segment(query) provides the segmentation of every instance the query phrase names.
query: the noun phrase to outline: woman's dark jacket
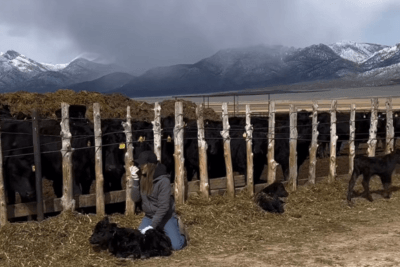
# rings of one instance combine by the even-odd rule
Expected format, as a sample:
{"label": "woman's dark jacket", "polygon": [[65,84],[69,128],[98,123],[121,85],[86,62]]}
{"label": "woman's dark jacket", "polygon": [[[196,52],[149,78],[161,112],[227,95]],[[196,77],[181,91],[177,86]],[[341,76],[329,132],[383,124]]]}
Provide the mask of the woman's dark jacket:
{"label": "woman's dark jacket", "polygon": [[151,225],[154,229],[159,226],[163,228],[170,218],[174,215],[175,207],[174,199],[171,195],[171,190],[170,177],[167,173],[165,165],[157,163],[153,179],[153,189],[152,194],[148,195],[141,193],[140,188],[140,184],[139,180],[135,180],[134,183],[132,197],[134,202],[142,201],[142,209],[145,213],[145,216],[153,220]]}

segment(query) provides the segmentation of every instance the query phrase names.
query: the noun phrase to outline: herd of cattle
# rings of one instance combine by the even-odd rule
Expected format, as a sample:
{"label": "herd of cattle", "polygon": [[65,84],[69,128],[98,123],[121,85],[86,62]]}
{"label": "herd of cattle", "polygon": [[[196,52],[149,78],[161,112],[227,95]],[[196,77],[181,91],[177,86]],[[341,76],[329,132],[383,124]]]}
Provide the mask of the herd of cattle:
{"label": "herd of cattle", "polygon": [[[3,160],[3,170],[8,204],[15,204],[15,192],[19,193],[22,202],[35,201],[35,173],[31,120],[12,117],[6,105],[0,112],[1,124],[1,140]],[[85,118],[86,106],[72,106],[70,108],[70,131],[72,135],[71,143],[73,148],[72,159],[74,183],[74,194],[88,194],[92,183],[95,179],[94,123]],[[125,172],[124,163],[125,146],[118,145],[125,142],[125,134],[121,119],[105,119],[101,121],[104,187],[105,192],[122,189],[122,178]],[[53,182],[54,193],[58,198],[62,196],[62,169],[60,111],[55,113],[58,119],[42,119],[39,123],[42,177]],[[205,137],[207,142],[208,172],[209,178],[225,177],[225,164],[223,146],[223,140],[221,136],[222,121],[205,120]],[[253,147],[254,183],[260,183],[263,170],[267,162],[268,132],[268,117],[251,117],[253,128]],[[275,118],[275,159],[282,169],[285,181],[289,178],[289,137],[290,131],[289,114],[277,114]],[[233,171],[246,175],[246,145],[243,136],[245,125],[245,118],[233,117],[229,119],[230,125],[231,150]],[[199,172],[197,133],[197,122],[185,120],[184,139],[184,161],[188,181],[192,180]],[[310,112],[299,111],[297,121],[298,138],[297,145],[297,153],[298,169],[309,156],[309,148],[312,136],[312,120]],[[161,160],[174,180],[174,147],[173,132],[175,123],[173,116],[162,118],[162,155]],[[153,124],[145,121],[133,121],[132,126],[132,135],[135,159],[142,151],[153,150]],[[318,128],[319,134],[318,139],[320,144],[318,153],[319,157],[326,157],[330,139],[330,114],[322,112],[318,114],[319,123]],[[356,145],[368,141],[371,112],[356,112]],[[337,153],[339,153],[343,143],[349,140],[349,128],[350,114],[337,112],[337,132],[338,138]],[[386,136],[386,122],[385,113],[379,113],[377,138],[384,140]],[[393,117],[396,137],[400,135],[400,119],[395,112]]]}

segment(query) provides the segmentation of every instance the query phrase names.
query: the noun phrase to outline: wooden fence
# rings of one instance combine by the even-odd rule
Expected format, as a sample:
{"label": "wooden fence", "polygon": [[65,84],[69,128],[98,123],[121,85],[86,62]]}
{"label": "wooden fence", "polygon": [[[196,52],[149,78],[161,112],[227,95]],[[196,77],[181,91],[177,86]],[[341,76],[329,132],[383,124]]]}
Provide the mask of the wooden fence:
{"label": "wooden fence", "polygon": [[[43,201],[41,194],[41,182],[38,186],[37,202],[6,205],[3,172],[1,146],[0,141],[0,226],[5,225],[8,219],[25,216],[38,215],[39,220],[43,219],[43,213],[57,212],[95,206],[97,214],[104,215],[106,204],[126,202],[126,215],[134,212],[135,204],[132,199],[132,194],[133,181],[130,177],[129,167],[133,162],[132,128],[130,113],[130,107],[127,107],[127,119],[123,124],[126,140],[125,168],[126,172],[126,190],[114,191],[107,193],[103,193],[103,178],[101,128],[101,113],[99,104],[95,103],[93,107],[94,115],[96,194],[73,196],[73,188],[71,136],[69,125],[69,105],[62,102],[62,110],[61,131],[62,145],[63,191],[63,197]],[[224,153],[227,177],[208,180],[207,175],[207,145],[205,141],[203,111],[204,107],[200,104],[196,110],[198,117],[198,137],[200,180],[187,183],[184,176],[183,134],[184,130],[183,115],[183,107],[181,102],[176,102],[175,109],[175,125],[174,132],[175,150],[174,154],[175,162],[175,184],[171,184],[172,191],[178,204],[183,204],[189,195],[200,192],[203,197],[207,198],[211,195],[227,193],[228,197],[234,197],[236,192],[248,188],[248,193],[252,195],[263,189],[267,183],[254,185],[252,179],[253,173],[252,136],[251,113],[250,106],[246,106],[246,125],[243,130],[246,142],[247,160],[247,179],[242,175],[233,176],[229,134],[228,107],[226,103],[222,103],[222,112],[223,128],[221,135],[224,141]],[[297,153],[296,149],[297,135],[296,123],[297,119],[297,107],[290,104],[290,156],[289,185],[291,190],[296,190],[298,184],[297,175]],[[275,107],[275,101],[270,101],[269,106],[268,151],[268,184],[275,181],[277,164],[274,159]],[[315,173],[318,132],[317,128],[318,102],[314,101],[312,105],[312,137],[310,149],[310,162],[308,182],[314,184],[316,180]],[[337,178],[336,169],[336,114],[337,100],[332,100],[330,109],[331,117],[330,163],[328,180],[333,181]],[[368,151],[370,156],[374,155],[376,143],[376,132],[378,104],[378,99],[371,99],[371,126],[369,134]],[[393,127],[392,98],[387,98],[386,102],[387,128],[385,153],[389,153],[394,150],[393,144],[394,132]],[[161,140],[160,105],[155,103],[155,118],[153,122],[154,140],[154,149],[157,157],[161,159]],[[352,171],[355,152],[354,148],[355,118],[356,105],[352,104],[349,108],[351,112],[350,121],[350,146],[349,150],[350,172]],[[40,152],[38,142],[38,125],[34,114],[33,122],[35,151],[36,176],[40,178]]]}

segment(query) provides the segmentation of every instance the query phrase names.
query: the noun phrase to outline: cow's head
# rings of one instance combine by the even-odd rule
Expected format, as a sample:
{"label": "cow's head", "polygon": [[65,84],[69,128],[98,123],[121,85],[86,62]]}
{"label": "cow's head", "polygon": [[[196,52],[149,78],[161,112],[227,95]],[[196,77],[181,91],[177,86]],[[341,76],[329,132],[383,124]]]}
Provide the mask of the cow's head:
{"label": "cow's head", "polygon": [[36,201],[35,174],[32,169],[33,161],[30,156],[27,157],[19,157],[9,158],[7,163],[8,167],[8,171],[10,172],[8,182],[11,189],[19,193],[19,194],[23,203]]}
{"label": "cow's head", "polygon": [[117,228],[116,224],[114,223],[110,223],[108,217],[105,217],[105,218],[97,223],[93,232],[93,233],[90,238],[89,241],[92,245],[100,247],[102,249],[107,249],[110,241],[114,234]]}
{"label": "cow's head", "polygon": [[262,192],[272,197],[288,197],[288,195],[289,195],[284,186],[281,182],[275,182],[270,185],[266,187],[262,190]]}
{"label": "cow's head", "polygon": [[211,155],[216,155],[223,151],[223,140],[220,131],[222,131],[222,124],[221,122],[213,121],[206,121],[205,132],[205,136],[208,148],[208,153]]}

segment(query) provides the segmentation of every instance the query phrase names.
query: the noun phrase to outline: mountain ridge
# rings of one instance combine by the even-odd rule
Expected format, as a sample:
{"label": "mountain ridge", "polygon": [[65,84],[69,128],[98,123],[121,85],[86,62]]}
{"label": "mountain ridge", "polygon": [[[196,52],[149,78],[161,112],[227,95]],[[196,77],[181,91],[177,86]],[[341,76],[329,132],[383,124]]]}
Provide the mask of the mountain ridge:
{"label": "mountain ridge", "polygon": [[349,41],[343,41],[332,44],[316,44],[301,48],[297,48],[278,45],[260,45],[247,47],[222,49],[210,56],[191,64],[179,64],[149,69],[141,75],[133,76],[125,69],[117,65],[96,63],[83,58],[77,58],[66,64],[55,64],[39,63],[10,49],[5,53],[0,53],[0,90],[4,92],[19,90],[43,92],[56,90],[60,88],[69,88],[75,90],[97,91],[107,93],[123,93],[131,97],[208,93],[259,88],[271,86],[325,80],[344,79],[374,79],[374,77],[399,78],[400,58],[400,44],[390,46],[368,43],[360,43]]}

